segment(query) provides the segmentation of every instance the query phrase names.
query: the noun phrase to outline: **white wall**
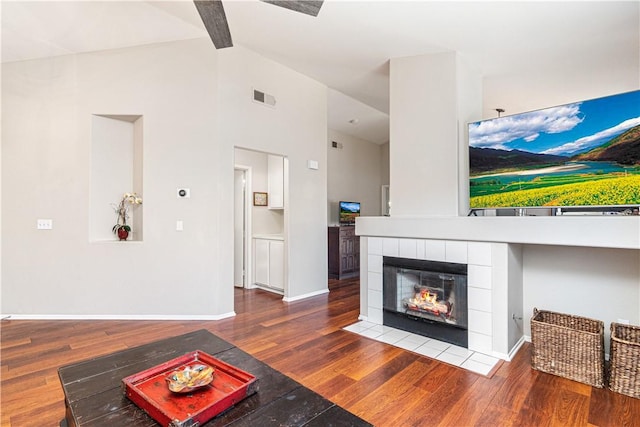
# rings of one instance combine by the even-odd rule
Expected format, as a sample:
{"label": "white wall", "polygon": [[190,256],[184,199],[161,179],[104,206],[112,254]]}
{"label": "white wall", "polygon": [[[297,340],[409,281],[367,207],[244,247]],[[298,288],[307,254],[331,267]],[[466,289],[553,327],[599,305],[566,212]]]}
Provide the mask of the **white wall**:
{"label": "white wall", "polygon": [[533,313],[533,308],[561,312],[601,320],[605,323],[605,341],[607,349],[609,344],[609,324],[623,318],[635,325],[640,325],[640,251],[636,250],[544,246],[540,245],[524,245],[524,291],[525,335],[530,336],[530,325],[529,320]]}
{"label": "white wall", "polygon": [[[285,285],[285,299],[292,299],[327,292],[328,277],[326,228],[327,224],[326,205],[327,156],[326,152],[327,128],[327,90],[326,86],[239,46],[233,48],[221,50],[219,62],[220,95],[220,139],[230,147],[239,147],[282,155],[288,158],[288,186],[285,190],[285,233],[288,281]],[[274,96],[277,104],[273,108],[252,101],[254,88]],[[233,150],[226,155],[230,169],[228,182],[221,184],[227,188],[232,189]],[[307,160],[318,160],[319,170],[312,170],[307,168]]]}
{"label": "white wall", "polygon": [[[337,225],[339,221],[339,201],[361,201],[361,216],[381,216],[381,186],[383,182],[382,157],[382,147],[377,144],[354,137],[335,130],[329,129],[328,134],[327,154],[328,158],[327,201],[329,224]],[[342,144],[342,148],[332,148],[332,140]]]}
{"label": "white wall", "polygon": [[[233,315],[233,213],[234,145],[287,155],[290,160],[289,212],[290,297],[327,292],[326,237],[326,86],[235,46],[222,55],[203,39],[4,64],[2,70],[2,222],[2,313],[29,316],[203,317],[216,318]],[[140,242],[89,242],[89,225],[91,114],[143,116],[144,241]],[[279,104],[273,110],[250,101],[253,86],[276,96]],[[37,218],[53,218],[53,231],[36,231]],[[177,199],[177,187],[191,188],[190,199]],[[306,169],[307,159],[319,160],[320,171]],[[176,220],[183,220],[184,231],[176,232]]]}
{"label": "white wall", "polygon": [[[218,187],[222,171],[219,159],[220,145],[216,138],[217,118],[216,56],[208,41],[204,39],[93,53],[3,64],[2,83],[3,202],[2,312],[29,315],[179,316],[186,315],[214,317],[233,313],[232,282],[232,263],[224,261],[231,238],[224,240],[222,223],[231,224],[231,203],[223,203],[232,190]],[[144,115],[144,242],[89,242],[91,116],[95,114]],[[53,218],[53,231],[37,231],[35,225],[37,218]],[[191,199],[177,200],[175,189],[181,186],[191,187]],[[175,231],[177,219],[184,220],[184,232]],[[176,298],[177,293],[196,297]]]}

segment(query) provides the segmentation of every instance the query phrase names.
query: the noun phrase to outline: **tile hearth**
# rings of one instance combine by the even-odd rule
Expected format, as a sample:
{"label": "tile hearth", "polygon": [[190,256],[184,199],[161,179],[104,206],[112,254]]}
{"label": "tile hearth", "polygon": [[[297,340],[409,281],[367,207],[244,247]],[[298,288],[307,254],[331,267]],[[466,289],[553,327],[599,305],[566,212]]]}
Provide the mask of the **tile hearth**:
{"label": "tile hearth", "polygon": [[497,358],[444,342],[393,328],[388,326],[376,324],[366,321],[359,321],[343,329],[350,332],[398,347],[446,363],[466,369],[475,373],[487,376],[501,360]]}

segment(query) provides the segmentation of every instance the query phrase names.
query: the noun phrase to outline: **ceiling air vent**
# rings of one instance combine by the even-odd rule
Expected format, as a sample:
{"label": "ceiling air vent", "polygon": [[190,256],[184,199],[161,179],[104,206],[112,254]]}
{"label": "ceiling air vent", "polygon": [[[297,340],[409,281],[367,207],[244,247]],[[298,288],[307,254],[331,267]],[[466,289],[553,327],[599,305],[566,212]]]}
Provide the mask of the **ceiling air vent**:
{"label": "ceiling air vent", "polygon": [[275,106],[276,102],[275,97],[269,94],[267,94],[261,91],[253,89],[253,100],[256,102],[273,107]]}

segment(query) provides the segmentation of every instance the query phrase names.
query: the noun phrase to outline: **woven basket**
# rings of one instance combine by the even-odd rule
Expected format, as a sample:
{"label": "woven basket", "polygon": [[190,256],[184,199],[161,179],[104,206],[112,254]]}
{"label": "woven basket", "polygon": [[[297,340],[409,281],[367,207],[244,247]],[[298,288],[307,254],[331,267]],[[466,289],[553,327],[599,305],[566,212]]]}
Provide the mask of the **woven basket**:
{"label": "woven basket", "polygon": [[532,356],[531,360],[533,369],[560,376],[600,388],[604,387],[604,322],[582,317],[548,311],[544,311],[534,308],[534,315],[531,320]]}
{"label": "woven basket", "polygon": [[636,398],[640,398],[640,326],[634,326],[616,323],[611,323],[610,358],[610,376],[609,387],[612,391],[627,395]]}

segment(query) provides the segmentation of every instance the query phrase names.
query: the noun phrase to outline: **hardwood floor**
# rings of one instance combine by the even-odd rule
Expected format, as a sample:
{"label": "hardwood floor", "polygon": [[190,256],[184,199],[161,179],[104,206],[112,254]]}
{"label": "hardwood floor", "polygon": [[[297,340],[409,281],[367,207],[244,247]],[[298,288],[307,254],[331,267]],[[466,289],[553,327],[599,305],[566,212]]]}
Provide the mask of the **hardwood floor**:
{"label": "hardwood floor", "polygon": [[525,346],[511,362],[505,363],[489,378],[341,330],[345,326],[355,322],[359,313],[359,286],[357,280],[330,281],[330,294],[284,304],[279,296],[259,290],[236,290],[235,317],[219,321],[33,321],[3,320],[1,326],[1,426],[26,427],[56,426],[64,416],[63,394],[57,375],[60,366],[172,336],[204,328],[231,342],[259,359],[377,426],[640,426],[640,400],[535,371],[530,368],[529,345]]}

